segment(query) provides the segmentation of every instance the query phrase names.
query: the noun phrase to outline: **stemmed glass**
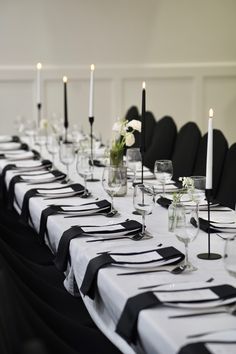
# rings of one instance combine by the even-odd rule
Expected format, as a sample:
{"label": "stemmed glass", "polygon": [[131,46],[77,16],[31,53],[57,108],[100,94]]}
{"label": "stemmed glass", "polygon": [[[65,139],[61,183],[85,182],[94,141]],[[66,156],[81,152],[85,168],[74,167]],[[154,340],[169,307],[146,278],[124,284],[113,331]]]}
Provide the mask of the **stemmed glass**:
{"label": "stemmed glass", "polygon": [[199,230],[199,222],[197,212],[196,210],[190,211],[192,212],[187,211],[183,205],[180,204],[176,206],[175,211],[175,217],[176,219],[174,225],[174,231],[175,235],[179,241],[183,242],[185,246],[185,257],[184,266],[187,272],[188,271],[193,271],[198,269],[189,261],[188,245],[191,242],[197,237]]}
{"label": "stemmed glass", "polygon": [[74,161],[75,155],[75,151],[73,143],[68,141],[62,141],[60,142],[59,153],[60,162],[66,166],[66,172],[67,176],[66,179],[67,183],[70,179],[69,178],[69,167]]}
{"label": "stemmed glass", "polygon": [[140,149],[138,148],[128,148],[126,152],[126,164],[128,168],[132,171],[133,177],[132,182],[133,184],[133,186],[136,179],[136,173],[139,167],[141,167],[141,156]]}
{"label": "stemmed glass", "polygon": [[173,175],[173,168],[172,161],[170,160],[157,160],[155,163],[154,168],[154,172],[155,176],[158,181],[162,186],[162,191],[164,197],[165,195],[165,187],[166,183],[170,182]]}
{"label": "stemmed glass", "polygon": [[55,134],[51,134],[53,135],[49,135],[47,138],[46,146],[49,154],[51,155],[52,161],[52,168],[54,167],[55,159],[55,157],[59,150],[59,137]]}
{"label": "stemmed glass", "polygon": [[231,276],[236,277],[236,235],[229,235],[227,239],[225,244],[224,255],[224,262],[225,268]]}
{"label": "stemmed glass", "polygon": [[79,153],[77,156],[77,161],[76,166],[77,172],[83,179],[84,177],[84,192],[82,196],[84,198],[86,198],[90,196],[92,194],[88,191],[87,186],[87,179],[92,175],[93,171],[93,166],[91,163],[89,154],[85,153]]}
{"label": "stemmed glass", "polygon": [[113,166],[109,165],[111,166],[106,166],[103,171],[102,181],[102,185],[107,194],[110,196],[111,200],[111,209],[110,214],[116,215],[117,211],[114,207],[114,201],[113,201],[115,193],[117,193],[119,190],[121,186],[122,175],[119,167]]}
{"label": "stemmed glass", "polygon": [[35,142],[36,130],[36,121],[31,119],[31,120],[28,119],[25,123],[24,131],[27,137],[28,136],[30,138],[30,142],[28,143],[32,146],[33,146]]}
{"label": "stemmed glass", "polygon": [[150,237],[150,234],[146,231],[145,218],[146,215],[150,214],[153,208],[155,200],[155,196],[154,189],[152,186],[140,184],[137,184],[134,188],[133,201],[134,207],[139,214],[142,215],[142,230],[140,234],[143,237]]}
{"label": "stemmed glass", "polygon": [[190,178],[192,179],[193,183],[193,188],[188,189],[188,193],[192,200],[193,201],[196,203],[196,207],[197,215],[199,214],[199,203],[205,200],[205,195],[206,177],[204,176],[191,176]]}

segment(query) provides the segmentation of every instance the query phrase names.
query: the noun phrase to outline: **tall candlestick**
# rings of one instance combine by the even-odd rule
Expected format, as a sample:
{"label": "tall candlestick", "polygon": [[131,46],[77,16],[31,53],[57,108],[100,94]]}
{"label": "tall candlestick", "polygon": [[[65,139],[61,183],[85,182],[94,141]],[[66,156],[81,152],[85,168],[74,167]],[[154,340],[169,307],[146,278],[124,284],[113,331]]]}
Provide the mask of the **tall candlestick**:
{"label": "tall candlestick", "polygon": [[90,78],[90,84],[89,101],[89,117],[93,117],[94,115],[93,111],[94,105],[94,72],[95,68],[94,64],[91,65]]}
{"label": "tall candlestick", "polygon": [[67,129],[68,129],[68,119],[67,102],[67,77],[65,76],[63,77],[64,89],[64,128]]}
{"label": "tall candlestick", "polygon": [[209,111],[208,130],[207,149],[206,169],[206,189],[212,189],[212,177],[213,157],[213,117],[214,113],[212,107]]}
{"label": "tall candlestick", "polygon": [[145,144],[145,123],[146,105],[146,84],[144,81],[142,84],[142,117],[141,138],[141,148],[140,146],[141,153],[144,153],[146,149]]}
{"label": "tall candlestick", "polygon": [[40,73],[42,68],[42,64],[41,63],[37,63],[37,99],[36,97],[37,104],[40,104],[41,102],[41,80]]}

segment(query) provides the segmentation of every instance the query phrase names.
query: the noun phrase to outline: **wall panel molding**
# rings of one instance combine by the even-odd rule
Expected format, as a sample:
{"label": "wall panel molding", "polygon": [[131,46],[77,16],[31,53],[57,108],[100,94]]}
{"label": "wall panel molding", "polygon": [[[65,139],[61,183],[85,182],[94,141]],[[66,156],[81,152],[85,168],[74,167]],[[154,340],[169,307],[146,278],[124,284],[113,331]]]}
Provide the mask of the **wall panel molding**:
{"label": "wall panel molding", "polygon": [[[236,110],[236,62],[209,62],[204,63],[171,63],[159,64],[155,63],[143,64],[121,64],[117,65],[109,64],[97,64],[95,74],[95,109],[98,134],[102,133],[104,140],[108,138],[112,123],[117,116],[123,116],[130,105],[136,105],[140,110],[141,98],[141,84],[144,79],[147,83],[147,108],[153,112],[157,119],[166,114],[171,114],[179,126],[190,120],[196,121],[204,133],[207,127],[206,120],[209,106],[214,107],[216,116],[215,125],[223,130],[230,143],[236,140],[236,124],[231,116],[230,122],[231,126],[224,124],[228,115],[233,115]],[[42,76],[42,82],[44,93],[43,115],[50,118],[54,111],[62,115],[63,110],[62,103],[62,75],[68,75],[70,88],[69,97],[71,101],[69,114],[73,123],[81,125],[87,130],[88,93],[89,81],[89,65],[67,65],[63,66],[43,65]],[[13,122],[16,115],[22,114],[32,118],[36,116],[35,99],[35,83],[36,73],[35,66],[30,65],[14,66],[9,66],[0,65],[0,116],[5,118],[1,127],[2,133],[9,132],[13,129]]]}

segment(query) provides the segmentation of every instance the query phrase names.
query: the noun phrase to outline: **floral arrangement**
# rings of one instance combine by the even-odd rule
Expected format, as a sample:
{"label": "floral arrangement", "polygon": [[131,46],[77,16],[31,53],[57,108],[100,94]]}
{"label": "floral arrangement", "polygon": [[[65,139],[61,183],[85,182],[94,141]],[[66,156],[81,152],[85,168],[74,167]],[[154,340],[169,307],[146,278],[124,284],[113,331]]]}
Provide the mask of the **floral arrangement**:
{"label": "floral arrangement", "polygon": [[184,195],[182,194],[189,193],[192,197],[192,199],[194,199],[193,196],[194,186],[194,182],[192,178],[190,177],[180,177],[179,180],[183,182],[182,183],[183,188],[181,190],[180,188],[178,192],[173,193],[173,204],[175,204],[175,205],[181,202],[181,197]]}
{"label": "floral arrangement", "polygon": [[141,122],[137,120],[134,119],[130,121],[124,119],[120,119],[115,122],[112,129],[113,135],[112,140],[112,144],[110,152],[110,161],[112,165],[117,165],[117,166],[122,163],[124,151],[125,146],[129,147],[133,145],[135,142],[135,137],[133,133],[136,131],[141,132]]}

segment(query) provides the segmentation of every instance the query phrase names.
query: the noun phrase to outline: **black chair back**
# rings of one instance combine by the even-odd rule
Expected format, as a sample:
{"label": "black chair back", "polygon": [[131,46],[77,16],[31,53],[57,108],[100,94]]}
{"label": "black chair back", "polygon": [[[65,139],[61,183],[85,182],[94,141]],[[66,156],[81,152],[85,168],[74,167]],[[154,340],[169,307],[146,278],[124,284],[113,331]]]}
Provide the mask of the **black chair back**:
{"label": "black chair back", "polygon": [[[216,197],[217,190],[219,185],[222,173],[225,160],[226,154],[228,150],[228,143],[222,132],[218,129],[214,129],[213,132],[213,197]],[[206,133],[201,139],[200,143],[193,175],[201,175],[206,176],[206,166],[207,144],[207,140],[208,134]]]}
{"label": "black chair back", "polygon": [[178,178],[182,176],[186,177],[192,175],[198,150],[201,137],[201,133],[196,123],[192,122],[188,122],[181,128],[177,135],[174,151],[172,156],[173,168],[173,179],[178,181]]}
{"label": "black chair back", "polygon": [[149,148],[146,152],[144,158],[144,162],[145,166],[152,170],[153,170],[155,161],[159,159],[171,159],[172,154],[175,141],[177,132],[177,128],[175,123],[172,117],[168,116],[165,116],[158,121],[157,121],[154,132],[151,146]]}
{"label": "black chair back", "polygon": [[125,119],[129,121],[134,120],[132,119],[136,119],[140,120],[138,108],[135,106],[131,106],[127,111],[125,115]]}
{"label": "black chair back", "polygon": [[226,159],[223,172],[220,183],[219,188],[217,192],[216,198],[220,203],[233,209],[235,209],[236,197],[236,143],[234,143],[230,148],[227,153]]}
{"label": "black chair back", "polygon": [[152,112],[148,111],[147,111],[145,115],[145,142],[146,152],[147,152],[152,144],[153,136],[154,136],[154,132],[156,124],[156,120]]}

